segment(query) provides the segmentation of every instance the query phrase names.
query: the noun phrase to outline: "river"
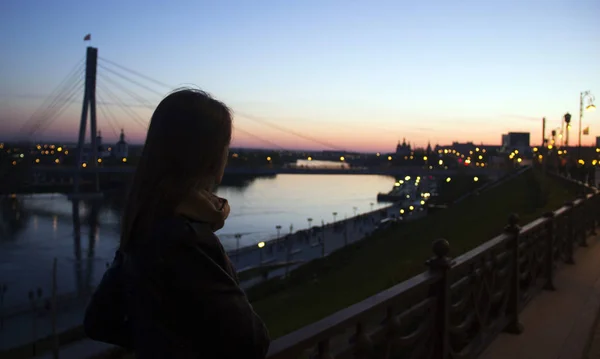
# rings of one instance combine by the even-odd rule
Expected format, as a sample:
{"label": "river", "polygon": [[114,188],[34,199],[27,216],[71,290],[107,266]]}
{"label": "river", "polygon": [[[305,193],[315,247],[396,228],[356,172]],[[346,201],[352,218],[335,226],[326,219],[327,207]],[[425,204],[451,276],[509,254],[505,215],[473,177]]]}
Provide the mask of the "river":
{"label": "river", "polygon": [[[97,223],[89,224],[88,219],[92,208],[82,202],[80,210],[81,226],[80,236],[75,235],[71,202],[64,196],[57,194],[22,196],[4,202],[0,215],[0,286],[6,285],[7,289],[3,299],[6,308],[27,304],[29,291],[41,288],[45,298],[50,292],[53,259],[57,258],[58,293],[69,293],[98,282],[104,270],[105,263],[111,260],[118,243],[119,218],[122,205],[122,195],[117,198],[108,198],[98,210]],[[256,178],[231,185],[224,185],[218,188],[217,194],[229,200],[231,207],[231,214],[224,227],[217,234],[227,250],[236,249],[235,234],[241,234],[240,246],[254,245],[260,241],[274,238],[277,234],[276,226],[280,225],[282,234],[289,233],[291,225],[294,231],[307,228],[309,224],[307,218],[313,218],[312,226],[334,222],[334,211],[337,220],[384,207],[376,201],[377,192],[388,192],[394,184],[394,178],[383,176],[357,175],[279,175],[269,178]]]}

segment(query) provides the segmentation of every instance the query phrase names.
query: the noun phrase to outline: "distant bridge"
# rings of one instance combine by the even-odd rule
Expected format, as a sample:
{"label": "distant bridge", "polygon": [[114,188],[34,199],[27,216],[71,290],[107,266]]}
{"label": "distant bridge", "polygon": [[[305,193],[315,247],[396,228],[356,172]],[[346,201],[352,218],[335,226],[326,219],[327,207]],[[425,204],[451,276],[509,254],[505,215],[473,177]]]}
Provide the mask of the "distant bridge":
{"label": "distant bridge", "polygon": [[[436,169],[428,169],[420,167],[367,168],[343,169],[323,168],[290,167],[227,167],[225,170],[225,175],[235,175],[264,176],[282,174],[332,175],[361,175],[412,176],[426,175],[437,176],[450,176],[458,174],[471,174],[475,176],[493,176],[505,173],[507,171],[502,169],[482,168],[477,167],[473,168],[447,169],[438,168]],[[109,167],[82,168],[81,173],[91,173],[122,174],[133,174],[136,168],[132,166],[113,166]],[[78,170],[74,167],[64,166],[36,166],[31,170],[35,173],[60,174],[74,174]]]}

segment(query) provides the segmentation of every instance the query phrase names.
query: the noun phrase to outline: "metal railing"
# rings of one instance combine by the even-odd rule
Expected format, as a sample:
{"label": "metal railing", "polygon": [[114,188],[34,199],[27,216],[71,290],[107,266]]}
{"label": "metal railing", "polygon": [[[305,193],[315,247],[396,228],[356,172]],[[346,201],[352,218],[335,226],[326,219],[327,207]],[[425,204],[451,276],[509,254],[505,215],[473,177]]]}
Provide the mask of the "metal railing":
{"label": "metal railing", "polygon": [[590,193],[521,227],[515,214],[510,217],[504,233],[454,259],[449,259],[450,245],[444,238],[433,242],[433,257],[427,261],[428,270],[388,289],[274,341],[268,355],[269,359],[290,358],[391,358],[395,357],[428,358],[475,358],[503,331],[518,334],[524,329],[519,321],[519,313],[534,296],[543,289],[554,290],[553,277],[558,266],[564,263],[574,265],[573,252],[575,246],[587,246],[586,240],[589,234],[595,234],[595,228],[600,217],[600,193],[586,185]]}

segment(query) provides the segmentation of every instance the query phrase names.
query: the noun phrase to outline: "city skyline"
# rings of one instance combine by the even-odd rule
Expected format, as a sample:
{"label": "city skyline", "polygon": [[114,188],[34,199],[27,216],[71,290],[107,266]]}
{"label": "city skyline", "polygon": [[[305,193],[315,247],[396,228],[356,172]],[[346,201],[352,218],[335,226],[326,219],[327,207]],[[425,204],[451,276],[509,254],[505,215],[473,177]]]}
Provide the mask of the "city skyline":
{"label": "city skyline", "polygon": [[[10,55],[0,58],[0,119],[3,137],[16,135],[20,127],[85,54],[85,46],[99,47],[99,56],[176,87],[191,83],[228,104],[234,110],[234,147],[270,147],[268,141],[290,149],[333,149],[326,146],[349,150],[390,152],[404,136],[419,147],[456,141],[499,145],[502,132],[530,132],[532,144],[540,142],[542,117],[548,118],[547,131],[557,128],[565,111],[572,114],[571,145],[577,139],[580,91],[594,90],[600,79],[596,64],[600,59],[600,41],[588,35],[600,30],[594,15],[600,7],[595,1],[559,1],[549,1],[540,6],[538,1],[507,2],[437,1],[419,5],[382,1],[377,6],[331,1],[280,5],[275,2],[214,6],[188,1],[169,6],[145,5],[140,2],[87,4],[66,1],[59,4],[38,3],[34,7],[13,0],[1,4],[0,31],[17,35],[0,39],[0,47]],[[98,111],[99,125],[107,141],[116,140],[120,127],[124,128],[131,143],[143,143],[144,128],[107,101],[99,100],[99,107],[112,108],[119,123],[110,126]],[[42,134],[46,138],[75,139],[81,110],[82,92],[58,122]],[[583,136],[583,145],[593,144],[600,133],[599,113],[585,113],[583,127],[590,127],[590,136]],[[133,110],[147,122],[153,109],[139,106]],[[147,92],[139,95],[155,107],[161,97]],[[129,105],[135,101],[115,90]],[[91,43],[83,43],[84,35],[91,33]],[[280,127],[264,126],[265,121]]]}

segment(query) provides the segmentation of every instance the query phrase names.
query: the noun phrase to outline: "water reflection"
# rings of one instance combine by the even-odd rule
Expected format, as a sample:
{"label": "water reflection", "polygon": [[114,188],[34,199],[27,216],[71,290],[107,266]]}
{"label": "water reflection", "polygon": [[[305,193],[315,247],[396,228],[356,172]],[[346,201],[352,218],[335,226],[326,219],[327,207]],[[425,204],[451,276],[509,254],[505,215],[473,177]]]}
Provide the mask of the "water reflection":
{"label": "water reflection", "polygon": [[0,198],[0,240],[13,240],[17,237],[18,233],[24,230],[28,226],[29,217],[25,208],[18,198],[14,197],[5,196]]}
{"label": "water reflection", "polygon": [[[73,200],[72,203],[74,251],[74,264],[75,280],[77,293],[81,296],[89,294],[93,286],[95,249],[98,239],[100,222],[99,217],[103,203],[102,201],[87,201],[83,202],[88,210],[84,217],[81,216],[81,210],[82,202],[77,200]],[[85,223],[88,230],[87,237],[88,241],[87,246],[87,252],[85,256],[85,264],[82,251],[82,222]]]}

